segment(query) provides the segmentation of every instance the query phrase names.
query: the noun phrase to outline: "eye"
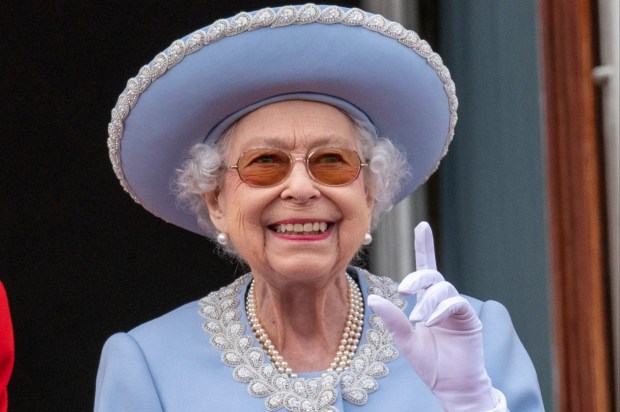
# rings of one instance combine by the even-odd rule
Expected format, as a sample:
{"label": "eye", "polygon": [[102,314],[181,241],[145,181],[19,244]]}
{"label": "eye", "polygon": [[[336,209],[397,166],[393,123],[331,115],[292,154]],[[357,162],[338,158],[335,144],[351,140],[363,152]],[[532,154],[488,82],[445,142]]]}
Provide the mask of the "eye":
{"label": "eye", "polygon": [[344,161],[342,154],[338,152],[332,151],[322,151],[316,153],[312,156],[314,163],[322,163],[326,164],[333,163],[339,163]]}
{"label": "eye", "polygon": [[252,159],[252,163],[265,164],[277,163],[281,160],[280,159],[276,154],[271,153],[269,154],[263,154]]}
{"label": "eye", "polygon": [[285,153],[275,150],[256,149],[246,152],[241,158],[239,162],[239,167],[243,168],[254,167],[259,167],[282,166],[288,164],[290,161],[289,157]]}

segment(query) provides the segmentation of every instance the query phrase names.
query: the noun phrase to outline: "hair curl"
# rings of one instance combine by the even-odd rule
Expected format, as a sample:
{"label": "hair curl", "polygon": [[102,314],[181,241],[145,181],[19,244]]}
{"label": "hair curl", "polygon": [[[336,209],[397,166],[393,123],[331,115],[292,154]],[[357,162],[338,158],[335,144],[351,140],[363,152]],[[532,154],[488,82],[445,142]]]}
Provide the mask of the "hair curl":
{"label": "hair curl", "polygon": [[[203,198],[203,194],[214,190],[218,187],[223,169],[224,159],[230,138],[237,123],[233,123],[217,140],[215,144],[198,143],[191,148],[188,157],[177,172],[174,186],[178,202],[181,207],[188,209],[196,215],[198,223],[204,230],[208,238],[215,241],[217,233],[210,219],[208,208]],[[387,137],[374,138],[378,135],[376,129],[372,124],[354,119],[345,113],[353,122],[359,142],[361,158],[368,160],[369,166],[365,172],[366,190],[370,192],[374,200],[371,223],[371,229],[375,228],[381,215],[389,211],[393,206],[393,199],[400,189],[402,180],[410,174],[409,166],[405,156]],[[223,249],[236,257],[235,251],[229,246]]]}

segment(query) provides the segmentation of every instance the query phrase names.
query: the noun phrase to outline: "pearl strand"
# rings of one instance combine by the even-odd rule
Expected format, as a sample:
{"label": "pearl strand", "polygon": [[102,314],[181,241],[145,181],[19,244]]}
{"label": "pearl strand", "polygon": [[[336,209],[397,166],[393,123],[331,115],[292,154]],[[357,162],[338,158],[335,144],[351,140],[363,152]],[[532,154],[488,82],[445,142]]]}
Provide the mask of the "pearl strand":
{"label": "pearl strand", "polygon": [[[348,368],[355,353],[360,339],[363,326],[364,306],[361,291],[356,282],[347,274],[348,286],[348,302],[349,306],[348,310],[347,319],[338,350],[335,357],[331,363],[327,371],[334,371],[340,373]],[[246,306],[246,310],[251,327],[257,339],[278,371],[286,374],[290,377],[297,377],[275,347],[262,326],[259,321],[256,313],[254,289],[254,282],[252,281],[247,295]]]}

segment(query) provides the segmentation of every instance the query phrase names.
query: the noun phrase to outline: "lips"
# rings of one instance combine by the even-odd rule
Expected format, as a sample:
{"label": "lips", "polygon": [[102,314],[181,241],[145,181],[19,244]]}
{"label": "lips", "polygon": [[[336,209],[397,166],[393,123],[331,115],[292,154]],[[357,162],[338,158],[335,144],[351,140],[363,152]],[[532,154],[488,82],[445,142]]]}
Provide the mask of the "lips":
{"label": "lips", "polygon": [[271,225],[270,229],[280,234],[287,235],[313,235],[322,234],[326,232],[332,224],[327,222],[322,221],[320,222],[288,223],[282,223]]}

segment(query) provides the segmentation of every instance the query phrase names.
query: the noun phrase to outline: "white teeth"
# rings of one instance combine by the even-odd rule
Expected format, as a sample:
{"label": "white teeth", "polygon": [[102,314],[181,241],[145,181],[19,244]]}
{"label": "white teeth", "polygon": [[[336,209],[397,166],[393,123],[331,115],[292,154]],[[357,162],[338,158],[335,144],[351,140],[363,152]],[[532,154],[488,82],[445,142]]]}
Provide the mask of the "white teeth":
{"label": "white teeth", "polygon": [[315,222],[311,223],[309,222],[302,224],[280,224],[276,226],[276,230],[278,233],[297,234],[319,234],[325,232],[329,225],[325,222]]}

